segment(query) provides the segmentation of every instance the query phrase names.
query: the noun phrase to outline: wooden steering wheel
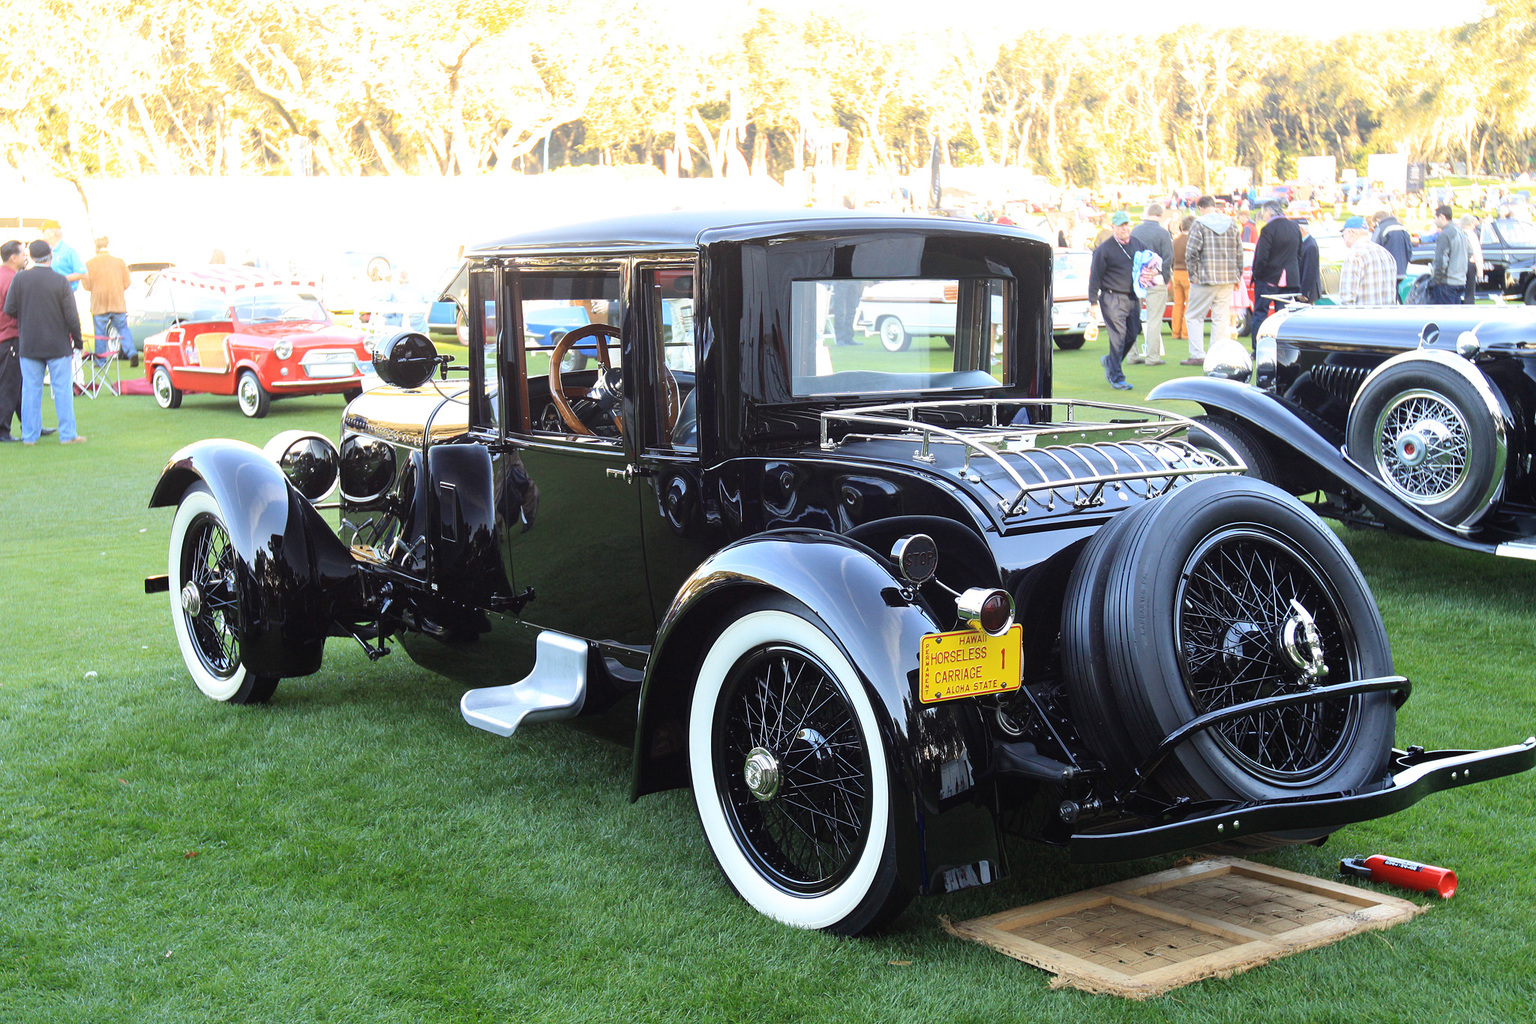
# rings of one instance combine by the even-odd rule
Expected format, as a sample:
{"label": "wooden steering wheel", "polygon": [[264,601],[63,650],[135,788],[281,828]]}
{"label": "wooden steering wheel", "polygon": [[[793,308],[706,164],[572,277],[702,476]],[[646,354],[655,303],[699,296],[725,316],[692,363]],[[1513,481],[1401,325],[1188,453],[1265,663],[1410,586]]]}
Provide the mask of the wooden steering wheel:
{"label": "wooden steering wheel", "polygon": [[[567,333],[560,338],[550,356],[549,376],[551,401],[567,428],[577,434],[594,435],[594,431],[577,416],[570,403],[571,398],[591,398],[593,389],[574,387],[566,388],[562,383],[560,365],[564,357],[576,343],[592,338],[596,341],[597,361],[600,367],[597,388],[604,388],[604,374],[613,370],[606,338],[619,339],[619,330],[607,324],[589,323]],[[616,412],[613,417],[616,426],[622,431],[622,419]]]}

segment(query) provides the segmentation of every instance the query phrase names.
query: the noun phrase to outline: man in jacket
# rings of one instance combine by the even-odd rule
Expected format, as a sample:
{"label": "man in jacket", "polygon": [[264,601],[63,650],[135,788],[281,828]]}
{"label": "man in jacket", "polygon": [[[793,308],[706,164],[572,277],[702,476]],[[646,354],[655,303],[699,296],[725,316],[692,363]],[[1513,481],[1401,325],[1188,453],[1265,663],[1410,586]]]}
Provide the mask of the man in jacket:
{"label": "man in jacket", "polygon": [[1397,275],[1399,280],[1406,276],[1412,249],[1412,238],[1407,228],[1395,217],[1389,208],[1379,212],[1375,219],[1371,240],[1386,250],[1394,257],[1397,267]]}
{"label": "man in jacket", "polygon": [[1251,332],[1255,339],[1264,318],[1275,308],[1280,308],[1282,302],[1268,297],[1279,294],[1301,292],[1299,262],[1301,235],[1297,223],[1285,217],[1280,202],[1272,200],[1264,205],[1266,221],[1260,233],[1254,254],[1253,271],[1255,306],[1253,313]]}
{"label": "man in jacket", "polygon": [[1185,262],[1190,281],[1190,291],[1185,321],[1189,329],[1189,358],[1183,364],[1190,365],[1204,360],[1203,321],[1209,311],[1211,319],[1211,341],[1213,345],[1230,338],[1231,320],[1230,306],[1233,293],[1242,277],[1243,253],[1239,227],[1233,218],[1215,208],[1215,199],[1205,194],[1196,203],[1196,220],[1191,226],[1185,248]]}
{"label": "man in jacket", "polygon": [[1316,239],[1311,236],[1308,219],[1299,217],[1296,222],[1301,233],[1301,245],[1298,258],[1299,270],[1299,285],[1298,290],[1307,303],[1316,303],[1321,296],[1322,292],[1319,249]]}
{"label": "man in jacket", "polygon": [[1089,314],[1101,312],[1109,340],[1109,353],[1100,359],[1108,382],[1116,390],[1131,390],[1132,386],[1124,375],[1121,362],[1130,345],[1134,344],[1140,325],[1140,304],[1134,288],[1134,255],[1141,247],[1133,240],[1129,215],[1122,210],[1111,215],[1111,235],[1093,250],[1088,287]]}
{"label": "man in jacket", "polygon": [[1137,248],[1154,252],[1159,256],[1161,263],[1155,282],[1147,288],[1142,298],[1142,328],[1143,338],[1140,354],[1130,354],[1127,362],[1161,366],[1164,362],[1163,333],[1163,318],[1166,310],[1173,263],[1173,239],[1161,222],[1164,209],[1159,203],[1153,202],[1146,207],[1142,220],[1131,232],[1131,239],[1138,243]]}
{"label": "man in jacket", "polygon": [[1438,229],[1435,245],[1429,288],[1429,300],[1431,304],[1462,304],[1466,283],[1469,248],[1465,233],[1454,223],[1452,207],[1442,204],[1435,209],[1435,222]]}
{"label": "man in jacket", "polygon": [[71,349],[83,349],[80,321],[69,281],[51,268],[51,247],[40,238],[28,247],[34,266],[14,275],[2,309],[17,321],[22,380],[21,426],[24,445],[35,445],[41,434],[41,405],[44,374],[49,376],[59,423],[59,441],[64,444],[83,443],[87,438],[77,435],[74,411]]}
{"label": "man in jacket", "polygon": [[98,362],[104,362],[110,357],[107,351],[112,328],[116,328],[121,356],[130,358],[132,367],[139,366],[139,356],[133,335],[127,321],[125,292],[131,283],[126,263],[108,251],[109,239],[105,236],[95,239],[96,254],[85,264],[86,272],[82,284],[89,293],[95,340],[95,355]]}

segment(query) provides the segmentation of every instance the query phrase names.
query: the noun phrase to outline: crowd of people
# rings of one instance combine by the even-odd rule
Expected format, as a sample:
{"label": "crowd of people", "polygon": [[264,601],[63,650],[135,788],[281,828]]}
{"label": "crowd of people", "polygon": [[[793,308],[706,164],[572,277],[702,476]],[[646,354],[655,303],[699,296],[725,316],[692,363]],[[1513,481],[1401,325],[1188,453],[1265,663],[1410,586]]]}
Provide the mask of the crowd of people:
{"label": "crowd of people", "polygon": [[[1255,336],[1266,317],[1289,302],[1315,303],[1323,298],[1320,252],[1308,217],[1291,215],[1282,199],[1270,199],[1261,206],[1257,223],[1241,204],[1203,194],[1186,214],[1168,216],[1162,203],[1150,202],[1136,228],[1127,212],[1117,210],[1091,240],[1092,255],[1088,293],[1090,311],[1104,322],[1111,349],[1101,360],[1108,383],[1117,390],[1133,389],[1122,368],[1127,363],[1164,364],[1163,319],[1171,297],[1171,337],[1188,342],[1188,354],[1182,365],[1199,365],[1204,357],[1203,323],[1210,316],[1212,345],[1231,337],[1231,308],[1243,281],[1245,247],[1252,246],[1253,309],[1248,332]],[[1403,301],[1442,304],[1475,303],[1476,285],[1483,272],[1480,218],[1470,213],[1457,218],[1449,205],[1440,205],[1434,212],[1434,257],[1420,287],[1410,292],[1407,286],[1414,236],[1389,208],[1345,219],[1340,232],[1345,251],[1340,267],[1338,292],[1328,300],[1338,305],[1389,306]],[[1065,226],[1058,231],[1057,244],[1065,248],[1070,242]]]}
{"label": "crowd of people", "polygon": [[[53,220],[44,223],[42,237],[26,244],[14,239],[0,243],[0,443],[36,444],[42,437],[57,434],[62,444],[84,443],[87,439],[77,431],[73,405],[75,352],[85,348],[76,292],[83,288],[89,293],[94,332],[92,358],[101,363],[120,356],[138,367],[140,358],[127,320],[126,292],[130,284],[127,264],[109,252],[109,238],[96,238],[94,256],[87,262],[64,240],[62,227]],[[58,427],[52,428],[41,425],[44,382],[50,384]],[[108,349],[114,339],[118,350]]]}

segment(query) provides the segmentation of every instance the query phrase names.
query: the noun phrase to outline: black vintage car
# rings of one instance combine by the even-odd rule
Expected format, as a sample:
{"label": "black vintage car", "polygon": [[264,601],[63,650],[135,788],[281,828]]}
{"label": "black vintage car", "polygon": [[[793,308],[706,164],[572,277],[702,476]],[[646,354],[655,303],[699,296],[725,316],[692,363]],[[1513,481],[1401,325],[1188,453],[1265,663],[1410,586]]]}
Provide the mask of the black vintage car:
{"label": "black vintage car", "polygon": [[1211,349],[1203,376],[1170,381],[1153,389],[1149,398],[1194,400],[1204,406],[1203,426],[1238,451],[1251,473],[1297,494],[1319,494],[1314,510],[1350,523],[1377,525],[1473,550],[1512,557],[1536,558],[1536,479],[1531,470],[1536,449],[1536,308],[1450,305],[1373,308],[1299,307],[1266,318],[1252,356],[1238,343]]}
{"label": "black vintage car", "polygon": [[[1536,305],[1536,224],[1506,217],[1483,221],[1480,232],[1484,268],[1477,289],[1503,295],[1528,305]],[[1434,244],[1433,239],[1414,247],[1409,260],[1413,263],[1428,266],[1433,260]]]}
{"label": "black vintage car", "polygon": [[[1252,848],[1320,840],[1344,824],[1393,812],[1434,791],[1531,768],[1536,741],[1480,752],[1393,748],[1395,714],[1405,697],[1371,593],[1336,536],[1286,492],[1239,475],[1232,451],[1191,444],[1187,419],[1134,408],[1051,401],[1050,246],[1006,229],[948,219],[679,213],[524,234],[472,250],[454,298],[467,313],[468,359],[447,361],[424,335],[401,333],[379,346],[376,364],[387,384],[348,405],[338,448],[316,433],[280,435],[264,451],[234,441],[201,441],[173,455],[151,503],[175,508],[165,589],[187,669],[207,696],[240,704],[268,700],[280,678],[316,672],[328,637],[349,638],[378,658],[397,642],[418,662],[464,682],[463,718],[501,736],[544,719],[629,720],[634,736],[632,795],[692,786],[705,837],[730,884],[761,912],[797,926],[857,934],[889,920],[911,895],[982,884],[1006,873],[1005,832],[1067,846],[1081,860],[1123,860],[1192,847]],[[872,337],[837,344],[838,320],[883,281],[926,287],[953,303],[954,334],[891,350]],[[590,320],[547,353],[526,347],[525,317],[554,303],[579,306]],[[595,344],[598,365],[571,373],[561,357],[576,345]],[[339,537],[317,511],[339,479]]]}

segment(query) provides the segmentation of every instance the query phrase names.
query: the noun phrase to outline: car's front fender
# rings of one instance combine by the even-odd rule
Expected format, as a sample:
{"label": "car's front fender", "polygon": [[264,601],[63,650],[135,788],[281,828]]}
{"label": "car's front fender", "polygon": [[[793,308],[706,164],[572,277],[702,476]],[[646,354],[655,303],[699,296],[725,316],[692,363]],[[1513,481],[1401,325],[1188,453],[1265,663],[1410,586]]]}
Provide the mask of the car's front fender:
{"label": "car's front fender", "polygon": [[866,546],[836,534],[813,530],[782,530],[760,534],[726,547],[704,562],[682,587],[662,622],[642,687],[636,738],[632,796],[688,784],[686,720],[698,666],[712,639],[734,616],[741,603],[762,596],[786,597],[809,612],[848,656],[878,713],[892,770],[897,866],[904,884],[920,892],[944,891],[997,878],[1004,868],[992,785],[974,781],[986,764],[979,713],[974,702],[965,700],[929,705],[918,702],[916,681],[921,637],[944,629],[921,603],[907,598],[887,563]]}
{"label": "car's front fender", "polygon": [[152,492],[149,507],[175,506],[190,487],[200,482],[207,486],[218,505],[235,554],[236,585],[244,618],[240,632],[242,660],[251,672],[289,678],[318,670],[330,621],[361,606],[361,582],[357,563],[313,507],[288,481],[280,469],[256,447],[237,440],[216,439],[196,442],[174,453]]}
{"label": "car's front fender", "polygon": [[1147,395],[1150,400],[1180,400],[1198,403],[1209,413],[1230,417],[1262,433],[1280,458],[1301,458],[1330,479],[1334,489],[1352,492],[1384,522],[1398,530],[1465,549],[1492,553],[1494,546],[1478,542],[1427,515],[1399,497],[1320,434],[1317,428],[1274,396],[1258,388],[1221,378],[1192,377],[1172,379],[1157,386]]}

